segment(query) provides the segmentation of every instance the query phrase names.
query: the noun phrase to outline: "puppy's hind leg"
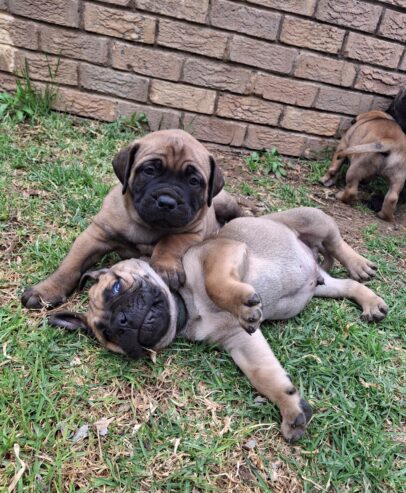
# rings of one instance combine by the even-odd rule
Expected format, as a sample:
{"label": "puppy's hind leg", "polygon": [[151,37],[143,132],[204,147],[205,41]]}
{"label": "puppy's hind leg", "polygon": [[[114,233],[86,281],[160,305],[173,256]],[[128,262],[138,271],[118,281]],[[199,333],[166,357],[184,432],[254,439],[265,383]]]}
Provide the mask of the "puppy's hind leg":
{"label": "puppy's hind leg", "polygon": [[241,281],[247,269],[247,248],[245,244],[240,242],[226,239],[217,239],[213,241],[206,242],[202,259],[206,290],[208,295],[217,306],[231,313],[237,317],[241,326],[250,334],[254,332],[259,326],[262,320],[262,315],[261,300],[252,285]]}
{"label": "puppy's hind leg", "polygon": [[401,177],[395,176],[397,177],[389,177],[389,190],[385,196],[383,204],[381,209],[378,213],[378,217],[384,220],[390,221],[394,221],[394,214],[399,197],[399,195],[402,190],[405,183],[406,176]]}
{"label": "puppy's hind leg", "polygon": [[230,354],[236,363],[249,379],[255,388],[279,407],[282,417],[281,431],[285,439],[289,442],[294,442],[302,437],[312,415],[312,410],[310,406],[301,396],[292,383],[290,378],[275,356],[260,330],[250,337],[245,333],[241,331],[232,334],[222,342],[225,348]]}
{"label": "puppy's hind leg", "polygon": [[382,298],[376,295],[373,291],[362,284],[351,279],[339,279],[333,278],[325,272],[321,271],[322,276],[324,280],[324,284],[318,285],[315,291],[315,296],[321,297],[342,298],[348,298],[354,300],[363,310],[361,317],[369,322],[376,322],[383,319],[388,311],[388,307]]}
{"label": "puppy's hind leg", "polygon": [[286,211],[273,213],[263,217],[285,224],[289,227],[297,232],[300,239],[304,243],[313,251],[322,253],[328,265],[327,269],[331,267],[331,259],[334,258],[340,261],[345,267],[353,279],[365,281],[374,276],[376,268],[374,264],[357,253],[343,240],[338,227],[334,220],[318,208],[301,207]]}
{"label": "puppy's hind leg", "polygon": [[340,152],[346,148],[346,144],[340,142],[339,146],[333,156],[332,162],[328,170],[324,176],[319,180],[324,186],[328,187],[332,186],[335,182],[337,173],[338,173],[345,160],[345,157],[340,158],[338,157]]}

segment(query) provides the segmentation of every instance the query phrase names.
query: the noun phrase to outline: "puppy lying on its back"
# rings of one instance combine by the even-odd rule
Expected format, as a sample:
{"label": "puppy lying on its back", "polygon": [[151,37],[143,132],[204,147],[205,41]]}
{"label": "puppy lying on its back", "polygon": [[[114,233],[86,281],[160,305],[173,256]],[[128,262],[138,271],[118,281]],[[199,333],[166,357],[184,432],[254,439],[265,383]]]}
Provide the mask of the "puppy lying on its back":
{"label": "puppy lying on its back", "polygon": [[224,347],[259,392],[278,405],[282,415],[282,435],[290,442],[302,437],[312,412],[309,405],[300,395],[258,328],[262,320],[279,320],[293,317],[305,308],[313,296],[351,298],[362,307],[364,318],[370,321],[383,319],[388,309],[383,300],[363,284],[350,279],[333,279],[316,262],[317,253],[321,251],[326,261],[331,267],[333,258],[339,259],[355,280],[365,280],[374,275],[374,267],[370,262],[356,253],[342,238],[334,221],[320,210],[311,208],[299,208],[258,218],[251,217],[234,219],[220,230],[217,236],[190,248],[182,258],[187,280],[177,293],[170,291],[161,278],[146,262],[134,259],[118,263],[111,268],[86,274],[98,282],[89,291],[89,313],[57,312],[49,317],[50,324],[70,329],[81,328],[93,333],[102,345],[113,351],[137,358],[146,353],[146,348],[157,350],[168,346],[178,334],[191,340],[217,343]]}
{"label": "puppy lying on its back", "polygon": [[334,184],[336,175],[341,167],[346,157],[350,157],[351,163],[346,175],[346,186],[344,190],[335,196],[344,202],[349,203],[356,199],[360,181],[371,178],[376,175],[386,177],[389,182],[389,188],[378,216],[383,220],[394,221],[394,214],[400,193],[406,180],[406,136],[396,121],[387,113],[380,111],[371,111],[358,116],[355,123],[348,130],[341,140],[333,158],[332,163],[328,171],[320,180],[326,187]]}

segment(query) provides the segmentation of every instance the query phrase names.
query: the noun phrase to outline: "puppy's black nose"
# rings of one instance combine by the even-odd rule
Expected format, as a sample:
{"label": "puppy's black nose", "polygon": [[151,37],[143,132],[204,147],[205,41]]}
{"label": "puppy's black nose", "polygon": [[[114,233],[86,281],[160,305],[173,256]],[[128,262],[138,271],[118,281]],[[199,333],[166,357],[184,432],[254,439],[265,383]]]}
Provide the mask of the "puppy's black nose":
{"label": "puppy's black nose", "polygon": [[168,210],[172,210],[176,208],[177,206],[177,201],[172,197],[168,195],[164,194],[158,197],[157,202],[159,208],[167,209]]}

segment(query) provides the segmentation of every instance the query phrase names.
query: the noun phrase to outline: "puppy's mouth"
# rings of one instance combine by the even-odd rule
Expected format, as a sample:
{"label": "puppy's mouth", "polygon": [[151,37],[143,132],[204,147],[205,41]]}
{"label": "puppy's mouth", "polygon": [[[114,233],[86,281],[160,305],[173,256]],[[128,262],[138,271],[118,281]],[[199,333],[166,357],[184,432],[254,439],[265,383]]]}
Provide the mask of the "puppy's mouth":
{"label": "puppy's mouth", "polygon": [[134,205],[141,218],[147,223],[164,229],[166,228],[183,227],[192,221],[198,209],[198,204],[194,205],[190,204],[186,192],[183,193],[175,187],[171,189],[167,187],[152,190],[140,196],[138,194],[134,200]]}
{"label": "puppy's mouth", "polygon": [[110,318],[107,330],[104,331],[105,338],[116,344],[124,350],[127,355],[135,359],[142,357],[146,353],[145,349],[153,348],[162,338],[166,333],[170,325],[170,311],[168,299],[164,292],[157,286],[144,280],[134,291],[129,290],[112,303],[110,311]]}

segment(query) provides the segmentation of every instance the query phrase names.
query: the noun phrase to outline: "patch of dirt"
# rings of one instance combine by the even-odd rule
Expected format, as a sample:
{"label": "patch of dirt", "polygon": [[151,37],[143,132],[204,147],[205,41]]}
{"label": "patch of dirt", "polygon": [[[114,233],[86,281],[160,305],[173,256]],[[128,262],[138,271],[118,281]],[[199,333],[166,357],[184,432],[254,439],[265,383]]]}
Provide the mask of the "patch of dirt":
{"label": "patch of dirt", "polygon": [[[361,246],[364,241],[362,235],[363,229],[372,224],[377,224],[377,232],[385,236],[400,236],[406,234],[406,203],[398,204],[395,223],[389,223],[380,219],[372,210],[366,210],[343,203],[335,198],[338,188],[334,186],[328,189],[320,184],[312,184],[309,177],[310,169],[305,162],[293,159],[285,159],[286,164],[287,176],[278,181],[282,184],[289,184],[292,188],[305,187],[309,190],[308,198],[325,212],[334,217],[344,238],[348,240],[353,247]],[[239,203],[247,214],[260,215],[267,212],[264,202],[264,193],[257,196],[247,196],[242,193],[240,188],[242,184],[252,184],[253,188],[257,187],[253,181],[256,175],[249,171],[243,159],[250,153],[242,151],[236,151],[223,147],[211,145],[206,145],[216,158],[225,176],[226,183],[232,187],[232,193],[236,196]],[[265,200],[273,207],[283,206],[283,201],[273,196],[270,191]],[[357,204],[361,204],[360,200]]]}

